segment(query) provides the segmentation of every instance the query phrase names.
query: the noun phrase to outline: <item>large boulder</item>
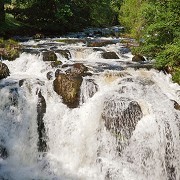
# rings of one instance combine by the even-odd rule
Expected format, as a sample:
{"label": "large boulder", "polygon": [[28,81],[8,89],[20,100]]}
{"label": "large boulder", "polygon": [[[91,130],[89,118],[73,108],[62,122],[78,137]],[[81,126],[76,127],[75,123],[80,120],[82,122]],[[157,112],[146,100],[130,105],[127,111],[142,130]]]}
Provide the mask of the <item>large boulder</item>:
{"label": "large boulder", "polygon": [[60,73],[56,78],[53,83],[54,87],[54,91],[59,95],[62,96],[63,103],[67,105],[70,108],[74,108],[78,107],[80,98],[80,90],[81,84],[83,79],[82,76],[78,75],[68,74],[64,74]]}
{"label": "large boulder", "polygon": [[43,57],[43,61],[57,61],[57,55],[52,51],[44,51],[46,52],[42,52]]}
{"label": "large boulder", "polygon": [[5,78],[10,75],[10,73],[7,65],[1,62],[0,63],[0,80],[4,78]]}
{"label": "large boulder", "polygon": [[106,59],[119,59],[118,55],[114,52],[103,52],[102,55],[103,58]]}
{"label": "large boulder", "polygon": [[104,121],[105,126],[108,131],[116,138],[117,142],[117,149],[120,154],[122,150],[128,143],[129,138],[130,139],[135,128],[139,120],[142,118],[143,114],[140,106],[137,101],[135,101],[132,99],[121,97],[117,94],[116,96],[114,95],[107,98],[104,103],[104,106],[102,114],[102,118]]}
{"label": "large boulder", "polygon": [[142,55],[138,54],[137,54],[133,56],[132,61],[137,62],[147,61],[145,59]]}
{"label": "large boulder", "polygon": [[54,89],[55,92],[62,97],[63,103],[67,105],[70,108],[75,108],[79,106],[80,100],[80,92],[81,86],[83,79],[82,77],[88,75],[89,75],[87,67],[81,63],[76,63],[72,65],[71,65],[69,69],[67,69],[65,73],[62,73],[61,70],[57,70],[55,74],[56,79],[55,79],[53,83]]}

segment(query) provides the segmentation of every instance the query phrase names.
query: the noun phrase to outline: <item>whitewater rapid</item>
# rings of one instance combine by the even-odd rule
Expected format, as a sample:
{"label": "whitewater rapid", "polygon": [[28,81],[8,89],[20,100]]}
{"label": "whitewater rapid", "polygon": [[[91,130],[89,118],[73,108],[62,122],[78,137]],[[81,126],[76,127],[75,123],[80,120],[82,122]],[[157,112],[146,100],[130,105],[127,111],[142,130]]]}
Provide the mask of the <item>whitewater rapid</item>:
{"label": "whitewater rapid", "polygon": [[[10,61],[4,60],[4,62],[9,68],[11,75],[5,79],[0,81],[0,144],[7,148],[8,154],[7,159],[0,159],[0,179],[15,180],[109,180],[180,180],[180,111],[174,108],[174,101],[180,104],[180,89],[179,85],[172,82],[170,75],[166,75],[153,69],[149,70],[142,68],[136,70],[126,64],[131,61],[132,56],[129,52],[122,56],[119,50],[122,45],[119,43],[102,47],[103,50],[116,52],[120,59],[103,59],[99,51],[87,47],[83,43],[67,45],[57,43],[58,49],[68,49],[71,54],[71,58],[67,59],[58,54],[57,56],[62,62],[72,64],[75,62],[82,62],[89,68],[93,75],[84,77],[81,87],[80,106],[77,108],[71,109],[62,103],[62,99],[53,89],[53,83],[54,77],[49,81],[46,74],[50,71],[55,74],[56,68],[51,67],[49,62],[44,62],[41,54],[22,53],[15,61]],[[46,101],[46,112],[43,117],[43,121],[45,126],[47,146],[47,152],[39,152],[37,146],[38,141],[37,108],[39,90]],[[114,126],[111,121],[116,120],[122,116],[128,120],[123,124],[124,129],[117,133]],[[32,40],[23,44],[24,45],[34,46],[40,43],[45,43],[49,50],[48,42],[54,43],[55,39],[36,42]],[[110,130],[106,127],[111,124]],[[128,104],[132,103],[132,107]],[[125,113],[127,109],[127,116]]]}

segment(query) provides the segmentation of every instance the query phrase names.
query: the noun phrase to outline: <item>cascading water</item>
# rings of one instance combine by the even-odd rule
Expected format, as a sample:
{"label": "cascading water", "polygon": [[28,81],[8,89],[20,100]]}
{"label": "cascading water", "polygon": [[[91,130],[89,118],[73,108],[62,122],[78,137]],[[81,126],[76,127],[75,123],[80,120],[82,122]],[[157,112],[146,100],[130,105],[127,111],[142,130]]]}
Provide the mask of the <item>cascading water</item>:
{"label": "cascading water", "polygon": [[[65,180],[65,179],[106,180],[180,180],[180,111],[174,108],[174,102],[180,103],[180,89],[178,85],[172,83],[169,76],[155,70],[139,69],[128,68],[128,64],[131,64],[131,54],[121,55],[118,44],[100,48],[98,54],[96,49],[86,47],[81,54],[76,53],[76,50],[82,48],[82,44],[70,45],[65,46],[63,43],[63,50],[68,49],[71,56],[67,60],[63,55],[57,56],[64,64],[69,62],[70,68],[74,61],[82,62],[90,69],[90,74],[83,78],[80,90],[79,98],[80,104],[78,108],[69,108],[63,103],[64,99],[55,92],[53,88],[53,84],[54,76],[49,81],[46,77],[48,72],[57,73],[57,68],[51,67],[50,62],[44,61],[40,50],[38,55],[34,55],[22,53],[20,57],[14,61],[3,61],[9,68],[11,75],[0,82],[0,179],[15,180],[33,180],[48,179]],[[111,50],[117,52],[120,59],[103,59],[100,55],[102,51]],[[42,46],[47,47],[51,50],[51,40],[40,42]],[[23,44],[30,46],[36,42],[32,41]],[[58,70],[63,73],[67,68],[63,69],[60,65]],[[57,44],[57,49],[61,49],[61,45]]]}

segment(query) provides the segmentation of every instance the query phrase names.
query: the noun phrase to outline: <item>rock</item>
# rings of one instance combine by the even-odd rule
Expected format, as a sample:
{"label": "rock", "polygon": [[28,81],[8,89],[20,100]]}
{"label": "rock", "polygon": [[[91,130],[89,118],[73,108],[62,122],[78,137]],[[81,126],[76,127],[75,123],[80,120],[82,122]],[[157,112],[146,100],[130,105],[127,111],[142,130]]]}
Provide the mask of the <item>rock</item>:
{"label": "rock", "polygon": [[52,51],[48,51],[46,52],[42,52],[43,56],[43,61],[57,61],[57,57],[55,53]]}
{"label": "rock", "polygon": [[44,123],[43,119],[44,115],[46,112],[46,103],[45,99],[42,95],[41,91],[39,91],[38,93],[37,91],[38,97],[37,112],[37,121],[38,127],[37,129],[39,138],[38,139],[38,150],[39,152],[43,152],[47,151],[47,145],[46,141],[47,137],[46,136],[46,132]]}
{"label": "rock", "polygon": [[114,52],[103,52],[102,55],[103,58],[106,59],[119,59],[118,55]]}
{"label": "rock", "polygon": [[40,54],[39,50],[35,49],[25,48],[20,51],[30,54],[39,55]]}
{"label": "rock", "polygon": [[174,100],[170,100],[174,103],[174,107],[175,109],[180,111],[180,107],[179,103],[178,103]]}
{"label": "rock", "polygon": [[56,77],[63,72],[59,69],[58,68],[55,72],[55,77]]}
{"label": "rock", "polygon": [[88,68],[86,66],[81,63],[76,63],[74,64],[73,65],[70,69],[69,68],[66,72],[66,73],[71,74],[75,76],[79,75],[83,76],[86,72],[87,74]]}
{"label": "rock", "polygon": [[80,89],[82,81],[82,76],[78,75],[74,76],[73,74],[64,74],[60,73],[56,78],[53,83],[54,89],[54,90],[58,95],[62,96],[63,102],[65,104],[70,108],[75,108],[79,106],[80,94]]}
{"label": "rock", "polygon": [[84,78],[81,86],[81,100],[80,100],[82,104],[86,102],[89,98],[93,97],[94,95],[98,90],[98,85],[96,84],[94,79],[89,79],[85,78],[85,80]]}
{"label": "rock", "polygon": [[54,67],[58,67],[58,66],[62,65],[62,62],[58,60],[58,61],[51,62],[51,65],[54,69]]}
{"label": "rock", "polygon": [[100,47],[105,46],[110,44],[114,44],[117,43],[110,40],[104,41],[95,41],[87,40],[87,44],[86,42],[88,48],[89,47]]}
{"label": "rock", "polygon": [[105,100],[104,105],[102,116],[106,129],[111,132],[112,135],[116,137],[117,143],[117,149],[120,155],[121,152],[128,143],[128,141],[131,137],[134,130],[138,122],[142,117],[143,116],[140,105],[135,100],[123,97],[122,97],[117,94],[110,97]]}
{"label": "rock", "polygon": [[49,72],[48,72],[46,76],[48,80],[52,80],[53,78],[53,72],[51,71]]}
{"label": "rock", "polygon": [[34,35],[33,38],[34,39],[43,39],[44,37],[44,35],[40,33],[38,33]]}
{"label": "rock", "polygon": [[8,157],[8,153],[6,148],[4,146],[0,145],[0,158],[2,159],[6,159]]}
{"label": "rock", "polygon": [[71,67],[65,71],[65,74],[61,72],[62,71],[58,69],[55,74],[56,78],[54,81],[53,86],[54,84],[54,90],[58,95],[62,96],[63,102],[65,104],[69,107],[71,108],[75,108],[79,106],[80,98],[80,88],[83,80],[82,76],[88,75],[88,71],[87,73],[88,68],[84,65],[81,63],[76,63],[72,65],[71,66]]}
{"label": "rock", "polygon": [[133,56],[132,61],[137,62],[146,61],[144,57],[142,55],[138,54],[137,54]]}
{"label": "rock", "polygon": [[4,78],[5,78],[10,75],[9,69],[7,65],[1,62],[0,63],[0,80]]}
{"label": "rock", "polygon": [[131,50],[127,47],[122,47],[120,50],[121,55],[122,54],[125,54],[131,52]]}
{"label": "rock", "polygon": [[71,58],[71,54],[70,54],[69,50],[59,50],[61,49],[55,51],[55,53],[61,54],[61,56],[67,59],[70,59]]}
{"label": "rock", "polygon": [[18,88],[14,87],[16,88],[13,88],[9,89],[9,98],[11,101],[11,105],[16,106],[17,108],[18,104],[18,100],[19,98]]}

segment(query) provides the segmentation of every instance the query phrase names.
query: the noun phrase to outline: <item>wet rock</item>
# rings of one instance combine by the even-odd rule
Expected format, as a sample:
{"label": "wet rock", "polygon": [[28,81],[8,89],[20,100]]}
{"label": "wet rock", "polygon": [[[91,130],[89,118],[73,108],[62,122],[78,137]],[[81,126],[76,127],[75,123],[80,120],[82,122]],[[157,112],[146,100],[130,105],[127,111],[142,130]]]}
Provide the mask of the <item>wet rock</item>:
{"label": "wet rock", "polygon": [[86,66],[81,63],[77,63],[73,64],[73,66],[65,72],[68,74],[72,74],[74,76],[80,75],[83,76],[86,72],[87,74],[88,68]]}
{"label": "wet rock", "polygon": [[61,56],[67,59],[70,59],[71,58],[71,54],[70,54],[69,50],[59,50],[61,49],[54,51],[59,54],[61,54]]}
{"label": "wet rock", "polygon": [[58,68],[55,72],[55,76],[56,78],[59,74],[64,73],[59,69]]}
{"label": "wet rock", "polygon": [[87,44],[86,42],[88,48],[89,47],[100,47],[105,46],[110,44],[114,44],[117,43],[110,40],[106,41],[95,41],[87,40]]}
{"label": "wet rock", "polygon": [[43,152],[47,151],[47,147],[46,138],[47,140],[45,125],[43,119],[44,115],[46,112],[46,102],[44,97],[41,92],[40,90],[38,93],[37,91],[38,97],[37,112],[37,121],[38,127],[37,129],[39,138],[38,139],[38,150],[39,152]]}
{"label": "wet rock", "polygon": [[62,68],[72,67],[74,65],[70,64],[64,64],[63,63]]}
{"label": "wet rock", "polygon": [[5,78],[10,75],[10,73],[9,69],[7,65],[1,62],[0,63],[0,80],[4,78]]}
{"label": "wet rock", "polygon": [[121,152],[128,143],[128,141],[131,137],[134,130],[138,122],[142,117],[143,116],[142,111],[140,106],[137,102],[132,99],[124,98],[126,97],[121,97],[117,94],[116,96],[114,95],[110,97],[105,100],[104,105],[102,116],[106,129],[111,132],[111,133],[117,140],[117,149],[120,155]]}
{"label": "wet rock", "polygon": [[51,62],[51,66],[54,68],[55,67],[61,66],[62,64],[62,62],[58,60],[58,61]]}
{"label": "wet rock", "polygon": [[20,51],[30,54],[37,55],[41,54],[40,53],[39,50],[35,49],[31,49],[29,48],[27,49],[25,48]]}
{"label": "wet rock", "polygon": [[75,108],[79,106],[80,98],[80,89],[83,79],[82,77],[88,74],[87,70],[89,69],[84,65],[81,63],[76,63],[72,65],[71,66],[71,67],[64,72],[66,73],[63,73],[59,70],[57,70],[55,74],[56,78],[54,81],[53,86],[54,84],[54,90],[58,95],[62,96],[63,102],[65,104],[69,107],[71,108]]}
{"label": "wet rock", "polygon": [[118,55],[114,52],[103,52],[102,55],[103,58],[106,59],[119,59]]}
{"label": "wet rock", "polygon": [[51,71],[49,72],[48,72],[46,76],[48,80],[52,80],[53,78],[53,72]]}
{"label": "wet rock", "polygon": [[175,109],[180,111],[180,107],[179,103],[178,103],[174,100],[170,100],[174,103],[174,107]]}
{"label": "wet rock", "polygon": [[144,57],[142,55],[138,54],[137,54],[133,56],[132,61],[137,62],[146,61]]}
{"label": "wet rock", "polygon": [[126,54],[132,51],[127,47],[123,47],[120,49],[120,53],[122,54]]}
{"label": "wet rock", "polygon": [[8,157],[8,153],[6,148],[2,145],[0,145],[0,158],[2,159],[6,159]]}
{"label": "wet rock", "polygon": [[83,79],[83,81],[81,87],[81,102],[82,104],[86,102],[89,98],[93,97],[94,95],[98,90],[98,85],[96,84],[94,79],[85,79],[87,78]]}
{"label": "wet rock", "polygon": [[18,101],[19,97],[18,88],[14,87],[16,88],[11,88],[9,91],[9,98],[11,101],[11,105],[16,106],[18,106]]}
{"label": "wet rock", "polygon": [[57,61],[57,57],[55,53],[52,51],[48,51],[46,52],[42,52],[43,56],[43,61]]}
{"label": "wet rock", "polygon": [[78,107],[80,99],[80,89],[82,81],[82,76],[78,75],[68,74],[59,74],[56,78],[53,83],[54,89],[54,90],[58,95],[62,96],[63,103],[67,105],[70,108],[74,108]]}

